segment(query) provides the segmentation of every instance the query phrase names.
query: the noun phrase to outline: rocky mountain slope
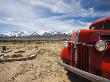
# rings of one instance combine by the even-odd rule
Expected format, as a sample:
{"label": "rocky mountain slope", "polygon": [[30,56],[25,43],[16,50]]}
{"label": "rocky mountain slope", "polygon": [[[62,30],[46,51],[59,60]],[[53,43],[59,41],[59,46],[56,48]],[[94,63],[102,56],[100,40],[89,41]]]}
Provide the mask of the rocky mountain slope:
{"label": "rocky mountain slope", "polygon": [[68,39],[70,37],[70,33],[65,33],[53,31],[45,31],[41,33],[34,32],[30,33],[25,31],[24,32],[14,31],[12,32],[0,32],[0,40],[41,40],[54,39]]}

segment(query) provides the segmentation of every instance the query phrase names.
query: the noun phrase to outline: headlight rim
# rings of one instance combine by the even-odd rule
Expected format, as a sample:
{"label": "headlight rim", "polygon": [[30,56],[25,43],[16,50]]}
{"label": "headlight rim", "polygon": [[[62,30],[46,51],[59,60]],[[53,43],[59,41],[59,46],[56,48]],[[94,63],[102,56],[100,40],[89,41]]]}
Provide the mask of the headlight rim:
{"label": "headlight rim", "polygon": [[[95,45],[96,50],[100,51],[98,52],[103,52],[107,50],[107,42],[103,40],[100,40],[96,42]],[[101,43],[99,42],[102,42],[106,45],[103,47],[106,47],[102,50],[98,49],[97,44]]]}

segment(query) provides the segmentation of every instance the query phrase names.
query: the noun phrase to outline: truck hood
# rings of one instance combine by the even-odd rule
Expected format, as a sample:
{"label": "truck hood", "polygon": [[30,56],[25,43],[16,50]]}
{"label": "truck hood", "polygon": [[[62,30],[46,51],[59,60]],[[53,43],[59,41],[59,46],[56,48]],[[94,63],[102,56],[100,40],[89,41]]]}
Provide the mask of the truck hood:
{"label": "truck hood", "polygon": [[80,32],[78,42],[81,43],[86,43],[95,42],[101,40],[105,40],[110,41],[110,30],[80,30]]}

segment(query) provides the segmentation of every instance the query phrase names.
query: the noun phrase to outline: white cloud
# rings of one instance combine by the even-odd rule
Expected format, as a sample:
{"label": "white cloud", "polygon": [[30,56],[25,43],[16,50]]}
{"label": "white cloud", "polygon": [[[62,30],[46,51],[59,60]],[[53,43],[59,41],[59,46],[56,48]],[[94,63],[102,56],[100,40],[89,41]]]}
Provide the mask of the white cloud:
{"label": "white cloud", "polygon": [[90,8],[87,10],[83,8],[82,7],[80,1],[81,0],[72,0],[70,4],[66,3],[62,0],[32,0],[26,1],[28,0],[22,0],[24,1],[31,4],[31,5],[35,5],[44,7],[49,9],[53,12],[60,13],[64,13],[68,15],[70,15],[76,17],[80,16],[83,17],[88,17],[93,16],[95,12],[94,13],[94,8]]}
{"label": "white cloud", "polygon": [[[64,13],[68,15],[70,15],[74,17],[95,17],[99,16],[100,17],[110,16],[109,12],[110,13],[109,11],[104,11],[106,12],[102,11],[95,11],[95,9],[96,8],[92,7],[88,9],[84,9],[82,6],[81,1],[83,0],[71,0],[71,3],[67,4],[69,3],[66,3],[62,0],[32,0],[26,1],[28,0],[22,0],[32,5],[35,5],[44,7],[49,9],[53,12],[58,13]],[[107,3],[106,0],[105,2]],[[101,1],[100,3],[102,3]],[[91,3],[90,5],[92,5]]]}
{"label": "white cloud", "polygon": [[[20,29],[24,31],[24,30],[29,31],[36,31],[38,32],[46,30],[54,30],[58,31],[69,32],[75,29],[76,30],[81,28],[83,27],[81,26],[85,26],[82,28],[84,28],[89,25],[88,24],[78,21],[73,19],[73,20],[66,21],[60,20],[58,19],[70,16],[83,16],[81,17],[91,16],[92,13],[94,13],[94,9],[92,8],[91,8],[88,10],[83,9],[80,4],[80,2],[72,1],[72,3],[70,4],[64,3],[63,0],[18,0],[20,1],[16,0],[0,0],[0,12],[4,12],[6,13],[8,17],[4,17],[4,19],[0,19],[0,23],[14,25],[20,28],[18,30]],[[34,9],[32,8],[35,6],[41,6],[45,8],[47,8],[51,10],[51,12],[58,13],[64,13],[68,15],[59,16],[55,16],[48,18],[43,18],[41,17],[42,13],[36,13]]]}
{"label": "white cloud", "polygon": [[36,17],[36,15],[33,11],[32,7],[29,5],[27,5],[15,0],[9,0],[11,1],[7,0],[0,0],[0,9],[1,13],[2,11],[6,13],[10,16],[18,18],[16,17],[26,17],[24,16],[28,17],[32,17],[30,18],[35,17]]}
{"label": "white cloud", "polygon": [[[55,17],[52,18],[40,18],[36,20],[37,19],[32,19],[25,21],[16,20],[12,18],[10,18],[7,20],[0,20],[0,23],[8,24],[15,25],[19,27],[20,27],[20,29],[28,31],[37,31],[38,32],[46,30],[54,30],[58,31],[69,32],[73,30],[77,30],[81,28],[82,28],[82,26],[82,22],[79,22],[78,20],[79,24],[78,23],[77,24],[75,20],[66,21],[62,21],[55,19]],[[83,22],[83,26],[85,25],[85,27],[83,27],[84,28],[88,25],[85,23],[84,24]]]}

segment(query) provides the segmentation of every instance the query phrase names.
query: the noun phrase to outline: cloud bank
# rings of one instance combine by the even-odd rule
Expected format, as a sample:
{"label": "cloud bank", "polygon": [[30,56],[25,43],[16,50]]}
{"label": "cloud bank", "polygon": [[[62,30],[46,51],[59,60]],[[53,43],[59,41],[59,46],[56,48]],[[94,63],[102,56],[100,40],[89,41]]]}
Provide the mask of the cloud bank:
{"label": "cloud bank", "polygon": [[[110,12],[108,7],[106,6],[110,5],[110,1],[106,0],[105,1],[101,0],[90,0],[92,1],[87,3],[87,0],[9,0],[0,0],[0,31],[27,31],[31,32],[35,31],[38,32],[50,30],[64,32],[71,32],[71,31],[80,29],[89,28],[87,27],[91,24],[89,23],[99,18],[108,17]],[[108,8],[104,10],[104,9],[105,8],[101,9],[103,4],[103,7]],[[91,3],[93,4],[90,4]]]}

